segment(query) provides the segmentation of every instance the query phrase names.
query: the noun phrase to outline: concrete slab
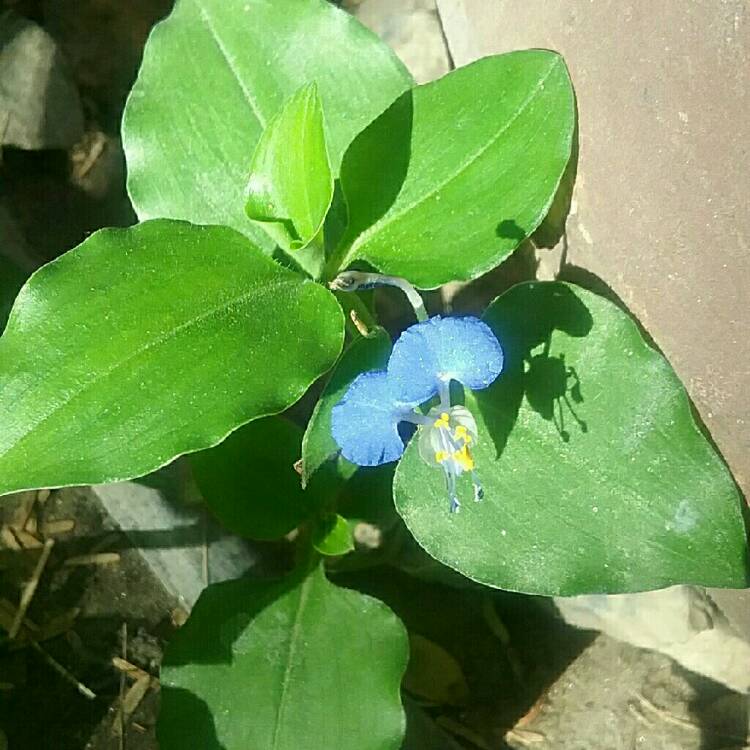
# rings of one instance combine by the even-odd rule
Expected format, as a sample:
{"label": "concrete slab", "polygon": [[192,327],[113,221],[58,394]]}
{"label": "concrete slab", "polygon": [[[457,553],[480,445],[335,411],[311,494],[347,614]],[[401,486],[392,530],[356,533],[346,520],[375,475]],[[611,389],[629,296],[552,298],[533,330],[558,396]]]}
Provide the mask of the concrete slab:
{"label": "concrete slab", "polygon": [[437,0],[454,63],[461,65],[484,55],[531,47],[553,48],[565,55],[577,93],[580,122],[580,161],[568,231],[568,263],[598,275],[616,292],[646,327],[676,369],[745,494],[750,493],[750,327],[750,219],[747,196],[750,185],[750,11],[745,0],[638,2],[562,0],[556,3],[533,0]]}

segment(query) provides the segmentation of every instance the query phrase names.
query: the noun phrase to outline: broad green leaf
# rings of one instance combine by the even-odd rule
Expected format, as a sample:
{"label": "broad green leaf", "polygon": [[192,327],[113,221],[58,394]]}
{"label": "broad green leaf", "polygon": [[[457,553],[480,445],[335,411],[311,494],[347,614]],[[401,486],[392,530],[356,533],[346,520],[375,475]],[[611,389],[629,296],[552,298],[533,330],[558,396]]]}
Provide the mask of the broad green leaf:
{"label": "broad green leaf", "polygon": [[182,454],[215,445],[235,427],[257,417],[279,412],[297,400],[311,383],[333,364],[342,346],[343,322],[340,307],[330,292],[277,265],[239,233],[225,227],[201,227],[161,219],[127,229],[98,231],[78,247],[36,272],[19,293],[0,343],[0,494],[20,489],[106,482],[144,475]]}
{"label": "broad green leaf", "polygon": [[340,181],[349,206],[350,224],[340,251],[331,263],[331,273],[355,260],[366,260],[385,273],[405,277],[419,287],[430,288],[455,279],[472,279],[497,265],[539,226],[548,211],[570,156],[575,122],[574,94],[565,65],[559,54],[542,50],[529,50],[485,58],[404,94],[354,141],[344,157]]}
{"label": "broad green leaf", "polygon": [[421,462],[413,440],[395,474],[396,506],[411,532],[429,554],[468,577],[494,587],[546,595],[629,592],[689,583],[710,586],[744,587],[748,582],[746,537],[738,492],[727,468],[695,424],[684,388],[665,359],[645,342],[631,318],[614,304],[581,288],[560,283],[519,284],[496,300],[484,315],[505,349],[506,370],[491,387],[467,398],[467,404],[477,418],[480,439],[475,451],[477,471],[485,490],[483,502],[474,503],[467,475],[460,481],[461,512],[449,515],[442,474]]}
{"label": "broad green leaf", "polygon": [[269,123],[261,136],[252,159],[247,190],[246,213],[252,219],[262,223],[262,227],[284,250],[298,250],[306,246],[319,234],[333,197],[333,179],[328,158],[322,107],[316,85],[312,83],[301,88]]}
{"label": "broad green leaf", "polygon": [[227,529],[244,537],[269,540],[280,538],[313,514],[323,500],[314,487],[307,490],[302,489],[300,476],[293,466],[300,456],[302,429],[278,415],[251,422],[237,430],[219,445],[191,456],[190,461],[195,479],[204,498],[211,510]]}
{"label": "broad green leaf", "polygon": [[[316,471],[326,462],[338,455],[339,449],[331,434],[331,414],[334,407],[341,399],[351,383],[360,373],[371,370],[382,369],[386,366],[391,348],[391,339],[384,329],[378,328],[370,332],[369,336],[356,339],[342,356],[315,408],[309,422],[302,442],[303,472],[303,481],[307,483]],[[340,456],[340,474],[345,478],[350,477],[358,468]]]}
{"label": "broad green leaf", "polygon": [[334,556],[343,555],[354,549],[354,543],[352,531],[346,519],[337,514],[330,514],[320,519],[313,533],[313,546],[320,553],[327,556]]}
{"label": "broad green leaf", "polygon": [[155,28],[146,46],[142,67],[127,103],[123,125],[123,142],[128,164],[128,190],[139,218],[165,217],[187,219],[193,222],[228,225],[242,232],[270,252],[275,242],[245,215],[244,206],[250,159],[263,130],[284,104],[303,85],[316,81],[326,116],[326,131],[331,168],[337,176],[343,152],[355,136],[412,83],[410,76],[389,48],[348,14],[322,0],[177,0],[173,13]]}
{"label": "broad green leaf", "polygon": [[408,656],[408,641],[402,624],[384,604],[365,595],[331,585],[319,567],[302,580],[294,577],[275,583],[241,580],[213,585],[203,592],[188,621],[169,645],[161,672],[162,700],[157,732],[161,750],[206,749],[223,750],[324,748],[328,750],[398,750],[404,733],[404,718],[398,690]]}

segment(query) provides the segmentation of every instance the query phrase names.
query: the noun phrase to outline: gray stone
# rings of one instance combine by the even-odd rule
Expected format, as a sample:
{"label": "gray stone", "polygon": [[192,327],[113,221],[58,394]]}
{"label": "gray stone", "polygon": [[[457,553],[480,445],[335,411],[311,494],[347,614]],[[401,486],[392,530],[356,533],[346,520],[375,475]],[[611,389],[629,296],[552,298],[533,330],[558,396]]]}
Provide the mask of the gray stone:
{"label": "gray stone", "polygon": [[744,492],[750,491],[750,310],[746,300],[750,283],[750,213],[746,210],[750,181],[750,63],[750,17],[744,0],[687,3],[673,0],[658,3],[566,0],[554,3],[537,0],[437,0],[452,57],[459,66],[484,55],[531,47],[551,48],[564,54],[576,89],[580,124],[580,160],[572,210],[568,223],[568,262],[602,278],[639,318],[676,369]]}
{"label": "gray stone", "polygon": [[737,692],[750,693],[750,643],[734,630],[728,620],[704,590],[694,586],[677,586],[665,590],[619,595],[592,595],[555,599],[555,603],[568,623],[581,628],[601,631],[613,637],[638,647],[651,649],[667,655],[686,668],[726,685]]}
{"label": "gray stone", "polygon": [[364,0],[353,5],[352,10],[361,22],[376,33],[391,46],[410,71],[418,83],[424,83],[444,75],[450,68],[450,62],[436,9],[435,0]]}
{"label": "gray stone", "polygon": [[163,543],[156,547],[139,549],[140,553],[166,591],[177,599],[186,610],[190,610],[205,586],[212,583],[239,578],[257,563],[257,558],[251,548],[241,539],[218,528],[201,507],[190,502],[189,482],[178,488],[181,496],[175,499],[168,488],[147,486],[134,481],[92,486],[93,491],[114,523],[128,535],[134,536],[134,546],[139,548],[138,535],[163,532]]}
{"label": "gray stone", "polygon": [[750,642],[750,590],[707,589],[707,593],[721,610],[735,633]]}
{"label": "gray stone", "polygon": [[44,149],[68,149],[83,135],[83,113],[77,90],[68,73],[57,46],[52,38],[39,26],[8,10],[0,14],[0,145],[9,145],[29,150]]}
{"label": "gray stone", "polygon": [[711,685],[680,670],[667,656],[642,650],[601,635],[567,668],[542,699],[541,710],[523,728],[530,740],[540,744],[515,742],[511,733],[506,739],[512,747],[536,747],[563,750],[703,750],[709,748],[728,750],[743,750],[748,730],[746,697],[712,689]]}

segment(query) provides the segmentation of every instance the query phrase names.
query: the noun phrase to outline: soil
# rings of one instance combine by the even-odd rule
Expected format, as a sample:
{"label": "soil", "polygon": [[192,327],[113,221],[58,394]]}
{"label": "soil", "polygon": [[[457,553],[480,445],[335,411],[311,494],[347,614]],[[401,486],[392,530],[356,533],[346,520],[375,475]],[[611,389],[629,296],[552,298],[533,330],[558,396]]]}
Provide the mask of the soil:
{"label": "soil", "polygon": [[[42,654],[21,637],[19,646],[8,640],[0,650],[0,680],[5,684],[0,705],[0,724],[6,732],[10,748],[48,750],[106,750],[119,748],[120,671],[113,666],[112,657],[120,657],[152,675],[158,675],[163,639],[168,636],[181,615],[177,602],[165,592],[140,555],[106,517],[95,496],[86,488],[55,491],[44,504],[37,502],[31,516],[37,525],[36,536],[56,540],[26,617],[41,632],[56,620],[70,618],[58,636],[38,641]],[[31,576],[40,554],[38,549],[14,550],[5,549],[0,554],[0,596],[11,606],[19,602],[21,590]],[[127,748],[156,748],[153,730],[158,702],[158,689],[150,689],[130,719]],[[3,525],[12,524],[27,495],[7,497],[0,508]],[[46,523],[73,520],[74,530],[60,534],[43,534]],[[95,694],[95,699],[80,694],[74,680]],[[67,673],[62,677],[46,658],[52,657]],[[70,565],[83,556],[90,556],[91,561]]]}

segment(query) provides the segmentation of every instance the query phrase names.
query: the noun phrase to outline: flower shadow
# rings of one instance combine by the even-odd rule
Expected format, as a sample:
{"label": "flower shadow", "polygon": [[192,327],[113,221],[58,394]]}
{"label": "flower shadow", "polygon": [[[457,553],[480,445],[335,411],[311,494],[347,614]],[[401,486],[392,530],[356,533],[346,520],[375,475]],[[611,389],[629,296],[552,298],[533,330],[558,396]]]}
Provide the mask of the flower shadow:
{"label": "flower shadow", "polygon": [[231,664],[234,659],[234,644],[251,622],[276,601],[299,584],[304,572],[300,571],[277,580],[254,579],[249,577],[212,584],[203,591],[187,622],[176,634],[165,653],[164,666],[171,668],[185,665],[208,664]]}
{"label": "flower shadow", "polygon": [[505,239],[513,239],[518,241],[519,243],[526,239],[529,233],[514,220],[512,219],[505,219],[498,223],[495,233],[497,237]]}
{"label": "flower shadow", "polygon": [[580,379],[574,366],[566,366],[565,355],[549,356],[550,339],[548,339],[543,352],[527,360],[528,368],[525,374],[525,393],[529,405],[546,420],[553,422],[561,439],[567,443],[570,439],[570,433],[565,424],[572,419],[583,434],[588,432],[588,424],[578,415],[576,406],[584,401]]}
{"label": "flower shadow", "polygon": [[579,434],[588,432],[588,426],[581,414],[580,405],[584,403],[585,387],[579,372],[565,360],[565,354],[550,355],[553,332],[560,331],[572,337],[585,337],[593,328],[593,318],[583,302],[565,284],[532,282],[518,285],[504,295],[488,311],[484,318],[503,344],[505,359],[504,371],[491,387],[476,394],[477,403],[499,457],[517,420],[524,397],[529,407],[544,419],[553,423],[561,441],[568,442],[576,430]]}

